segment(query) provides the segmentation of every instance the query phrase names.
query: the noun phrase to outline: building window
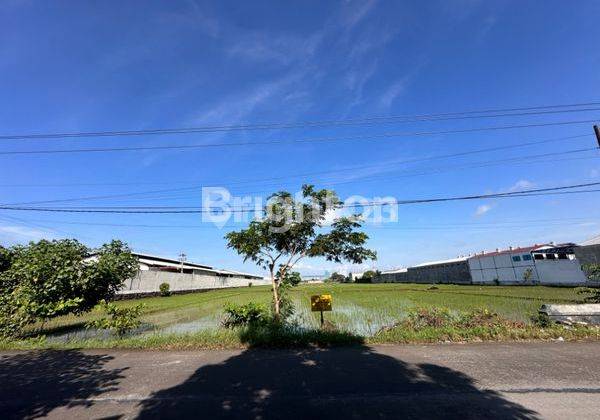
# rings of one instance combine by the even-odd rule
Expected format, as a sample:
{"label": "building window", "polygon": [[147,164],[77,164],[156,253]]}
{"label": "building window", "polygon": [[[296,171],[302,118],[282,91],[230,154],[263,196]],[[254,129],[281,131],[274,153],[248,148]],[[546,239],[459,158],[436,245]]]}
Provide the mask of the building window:
{"label": "building window", "polygon": [[555,254],[546,254],[546,259],[551,260],[555,260],[556,258]]}
{"label": "building window", "polygon": [[559,253],[558,255],[558,259],[568,259],[567,254],[565,253]]}
{"label": "building window", "polygon": [[524,254],[522,257],[523,261],[531,261],[532,259],[531,255],[529,254]]}
{"label": "building window", "polygon": [[512,256],[512,260],[515,262],[519,262],[521,261],[521,257],[517,255],[518,256]]}
{"label": "building window", "polygon": [[535,260],[543,260],[544,258],[544,254],[535,254],[534,256]]}

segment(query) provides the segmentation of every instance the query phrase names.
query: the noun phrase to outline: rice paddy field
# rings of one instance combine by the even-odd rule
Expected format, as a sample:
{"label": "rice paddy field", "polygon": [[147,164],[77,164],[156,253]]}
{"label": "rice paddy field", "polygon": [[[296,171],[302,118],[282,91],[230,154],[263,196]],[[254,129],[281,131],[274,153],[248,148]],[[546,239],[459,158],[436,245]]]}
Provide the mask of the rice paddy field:
{"label": "rice paddy field", "polygon": [[[303,330],[318,330],[320,325],[319,313],[310,312],[310,295],[327,294],[333,295],[333,312],[325,312],[325,319],[337,331],[361,337],[370,342],[392,342],[435,341],[444,338],[439,333],[416,336],[407,335],[404,331],[381,334],[404,320],[409,312],[417,308],[446,308],[451,312],[462,313],[478,309],[487,309],[506,319],[531,325],[531,318],[544,303],[576,303],[581,299],[573,288],[530,286],[481,286],[394,284],[345,284],[327,283],[321,284],[302,285],[292,289],[290,293],[295,306],[294,323]],[[271,297],[269,287],[263,286],[255,287],[215,290],[197,293],[119,301],[118,306],[132,306],[143,302],[142,327],[124,337],[117,338],[111,332],[84,328],[87,322],[103,315],[99,309],[82,316],[66,316],[57,318],[41,326],[36,326],[36,334],[43,338],[33,338],[16,343],[4,343],[1,347],[8,348],[31,347],[194,347],[235,347],[240,345],[240,339],[234,332],[221,327],[224,304],[231,303],[259,302],[268,305]],[[535,333],[532,338],[545,338]]]}

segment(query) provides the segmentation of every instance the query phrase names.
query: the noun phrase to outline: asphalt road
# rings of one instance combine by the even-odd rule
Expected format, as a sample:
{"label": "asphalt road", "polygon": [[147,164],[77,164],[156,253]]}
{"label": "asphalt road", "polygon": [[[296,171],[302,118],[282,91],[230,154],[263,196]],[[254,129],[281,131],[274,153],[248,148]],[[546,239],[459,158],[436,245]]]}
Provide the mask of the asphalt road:
{"label": "asphalt road", "polygon": [[314,350],[266,350],[163,352],[155,351],[54,351],[0,353],[0,418],[29,418],[43,416],[60,419],[79,418],[240,418],[265,419],[278,418],[343,419],[362,418],[558,418],[571,419],[600,418],[600,343],[536,343],[358,347]]}

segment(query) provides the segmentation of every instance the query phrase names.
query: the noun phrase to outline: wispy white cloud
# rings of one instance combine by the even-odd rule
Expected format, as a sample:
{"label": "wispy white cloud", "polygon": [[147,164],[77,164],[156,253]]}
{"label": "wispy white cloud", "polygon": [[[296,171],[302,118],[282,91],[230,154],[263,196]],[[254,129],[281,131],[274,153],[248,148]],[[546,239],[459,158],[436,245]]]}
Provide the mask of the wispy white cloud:
{"label": "wispy white cloud", "polygon": [[385,108],[390,108],[396,99],[406,90],[408,82],[408,77],[404,77],[394,83],[390,86],[387,89],[382,95],[380,101],[381,106]]}
{"label": "wispy white cloud", "polygon": [[267,62],[271,63],[276,62],[283,65],[288,65],[300,61],[305,61],[311,59],[322,39],[322,32],[317,32],[308,37],[284,35],[275,35],[264,32],[253,32],[240,37],[227,49],[227,53],[231,56],[247,59],[252,61]]}
{"label": "wispy white cloud", "polygon": [[0,225],[0,237],[4,237],[9,240],[19,241],[28,240],[38,240],[49,237],[54,236],[54,232],[47,230],[40,229],[36,228],[32,228],[24,226],[12,225]]}
{"label": "wispy white cloud", "polygon": [[474,215],[477,217],[480,217],[487,213],[493,208],[492,205],[486,204],[482,204],[484,205],[479,205],[476,210]]}
{"label": "wispy white cloud", "polygon": [[259,84],[245,91],[233,93],[220,100],[215,104],[209,105],[205,110],[195,113],[190,123],[195,124],[218,123],[225,122],[234,124],[244,120],[253,113],[256,108],[270,100],[276,97],[286,97],[290,92],[289,87],[304,75],[302,71],[290,73],[281,78]]}
{"label": "wispy white cloud", "polygon": [[201,27],[205,33],[214,38],[218,37],[221,30],[221,26],[218,20],[212,16],[211,16],[201,7],[198,4],[195,0],[189,0],[187,1],[193,13],[191,14],[190,18],[193,22],[195,26]]}
{"label": "wispy white cloud", "polygon": [[202,7],[194,0],[188,0],[184,3],[189,6],[179,10],[172,9],[168,12],[163,12],[157,16],[158,23],[167,27],[178,27],[193,28],[201,31],[212,38],[217,38],[222,32],[221,22],[214,16],[209,13],[206,7]]}
{"label": "wispy white cloud", "polygon": [[496,25],[497,21],[497,17],[490,15],[483,20],[478,34],[476,40],[479,43],[483,43],[489,34]]}
{"label": "wispy white cloud", "polygon": [[378,2],[375,0],[368,0],[366,1],[360,0],[358,1],[347,1],[345,6],[343,7],[340,18],[342,23],[344,27],[350,28],[354,26],[364,19],[374,8]]}
{"label": "wispy white cloud", "polygon": [[535,187],[536,184],[528,180],[524,179],[518,181],[513,185],[506,190],[509,192],[514,192],[529,189]]}
{"label": "wispy white cloud", "polygon": [[345,84],[353,94],[354,98],[349,104],[349,109],[363,102],[364,98],[363,92],[368,81],[373,77],[377,70],[378,66],[378,60],[374,60],[364,67],[349,68],[345,77]]}

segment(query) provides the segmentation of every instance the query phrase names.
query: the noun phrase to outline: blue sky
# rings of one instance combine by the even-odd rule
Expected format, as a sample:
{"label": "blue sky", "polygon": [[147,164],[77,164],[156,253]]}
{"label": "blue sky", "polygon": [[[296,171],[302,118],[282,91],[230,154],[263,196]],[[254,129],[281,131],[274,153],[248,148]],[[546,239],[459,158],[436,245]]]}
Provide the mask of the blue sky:
{"label": "blue sky", "polygon": [[[42,2],[7,0],[0,3],[0,134],[120,130],[341,119],[591,102],[600,101],[599,2],[457,1],[240,2],[165,1],[161,2]],[[284,140],[282,144],[200,149],[57,155],[0,155],[0,202],[4,204],[193,187],[185,191],[69,203],[64,205],[199,206],[201,185],[223,185],[236,194],[266,193],[283,188],[296,191],[303,182],[335,188],[341,196],[392,196],[400,199],[475,194],[600,181],[600,152],[476,167],[477,163],[595,146],[591,123],[445,135],[392,137],[357,141],[290,143],[285,141],[327,137],[375,136],[387,133],[457,130],[498,125],[518,125],[600,118],[600,110],[571,114],[392,124],[129,137],[101,137],[26,141],[3,140],[0,151],[151,145],[258,142]],[[597,194],[587,194],[405,206],[400,209],[398,223],[367,227],[371,247],[379,252],[378,268],[391,268],[488,249],[553,241],[579,241],[600,232]],[[4,211],[0,212],[0,243],[9,244],[47,237],[76,237],[92,247],[116,237],[125,240],[136,250],[171,256],[185,250],[190,259],[219,267],[258,271],[225,247],[224,230],[201,222],[199,215],[81,215]],[[581,134],[590,135],[566,141],[442,160],[400,163],[404,160]],[[349,269],[318,260],[305,262],[300,269],[306,273]],[[334,173],[269,181],[263,179],[329,170]]]}

